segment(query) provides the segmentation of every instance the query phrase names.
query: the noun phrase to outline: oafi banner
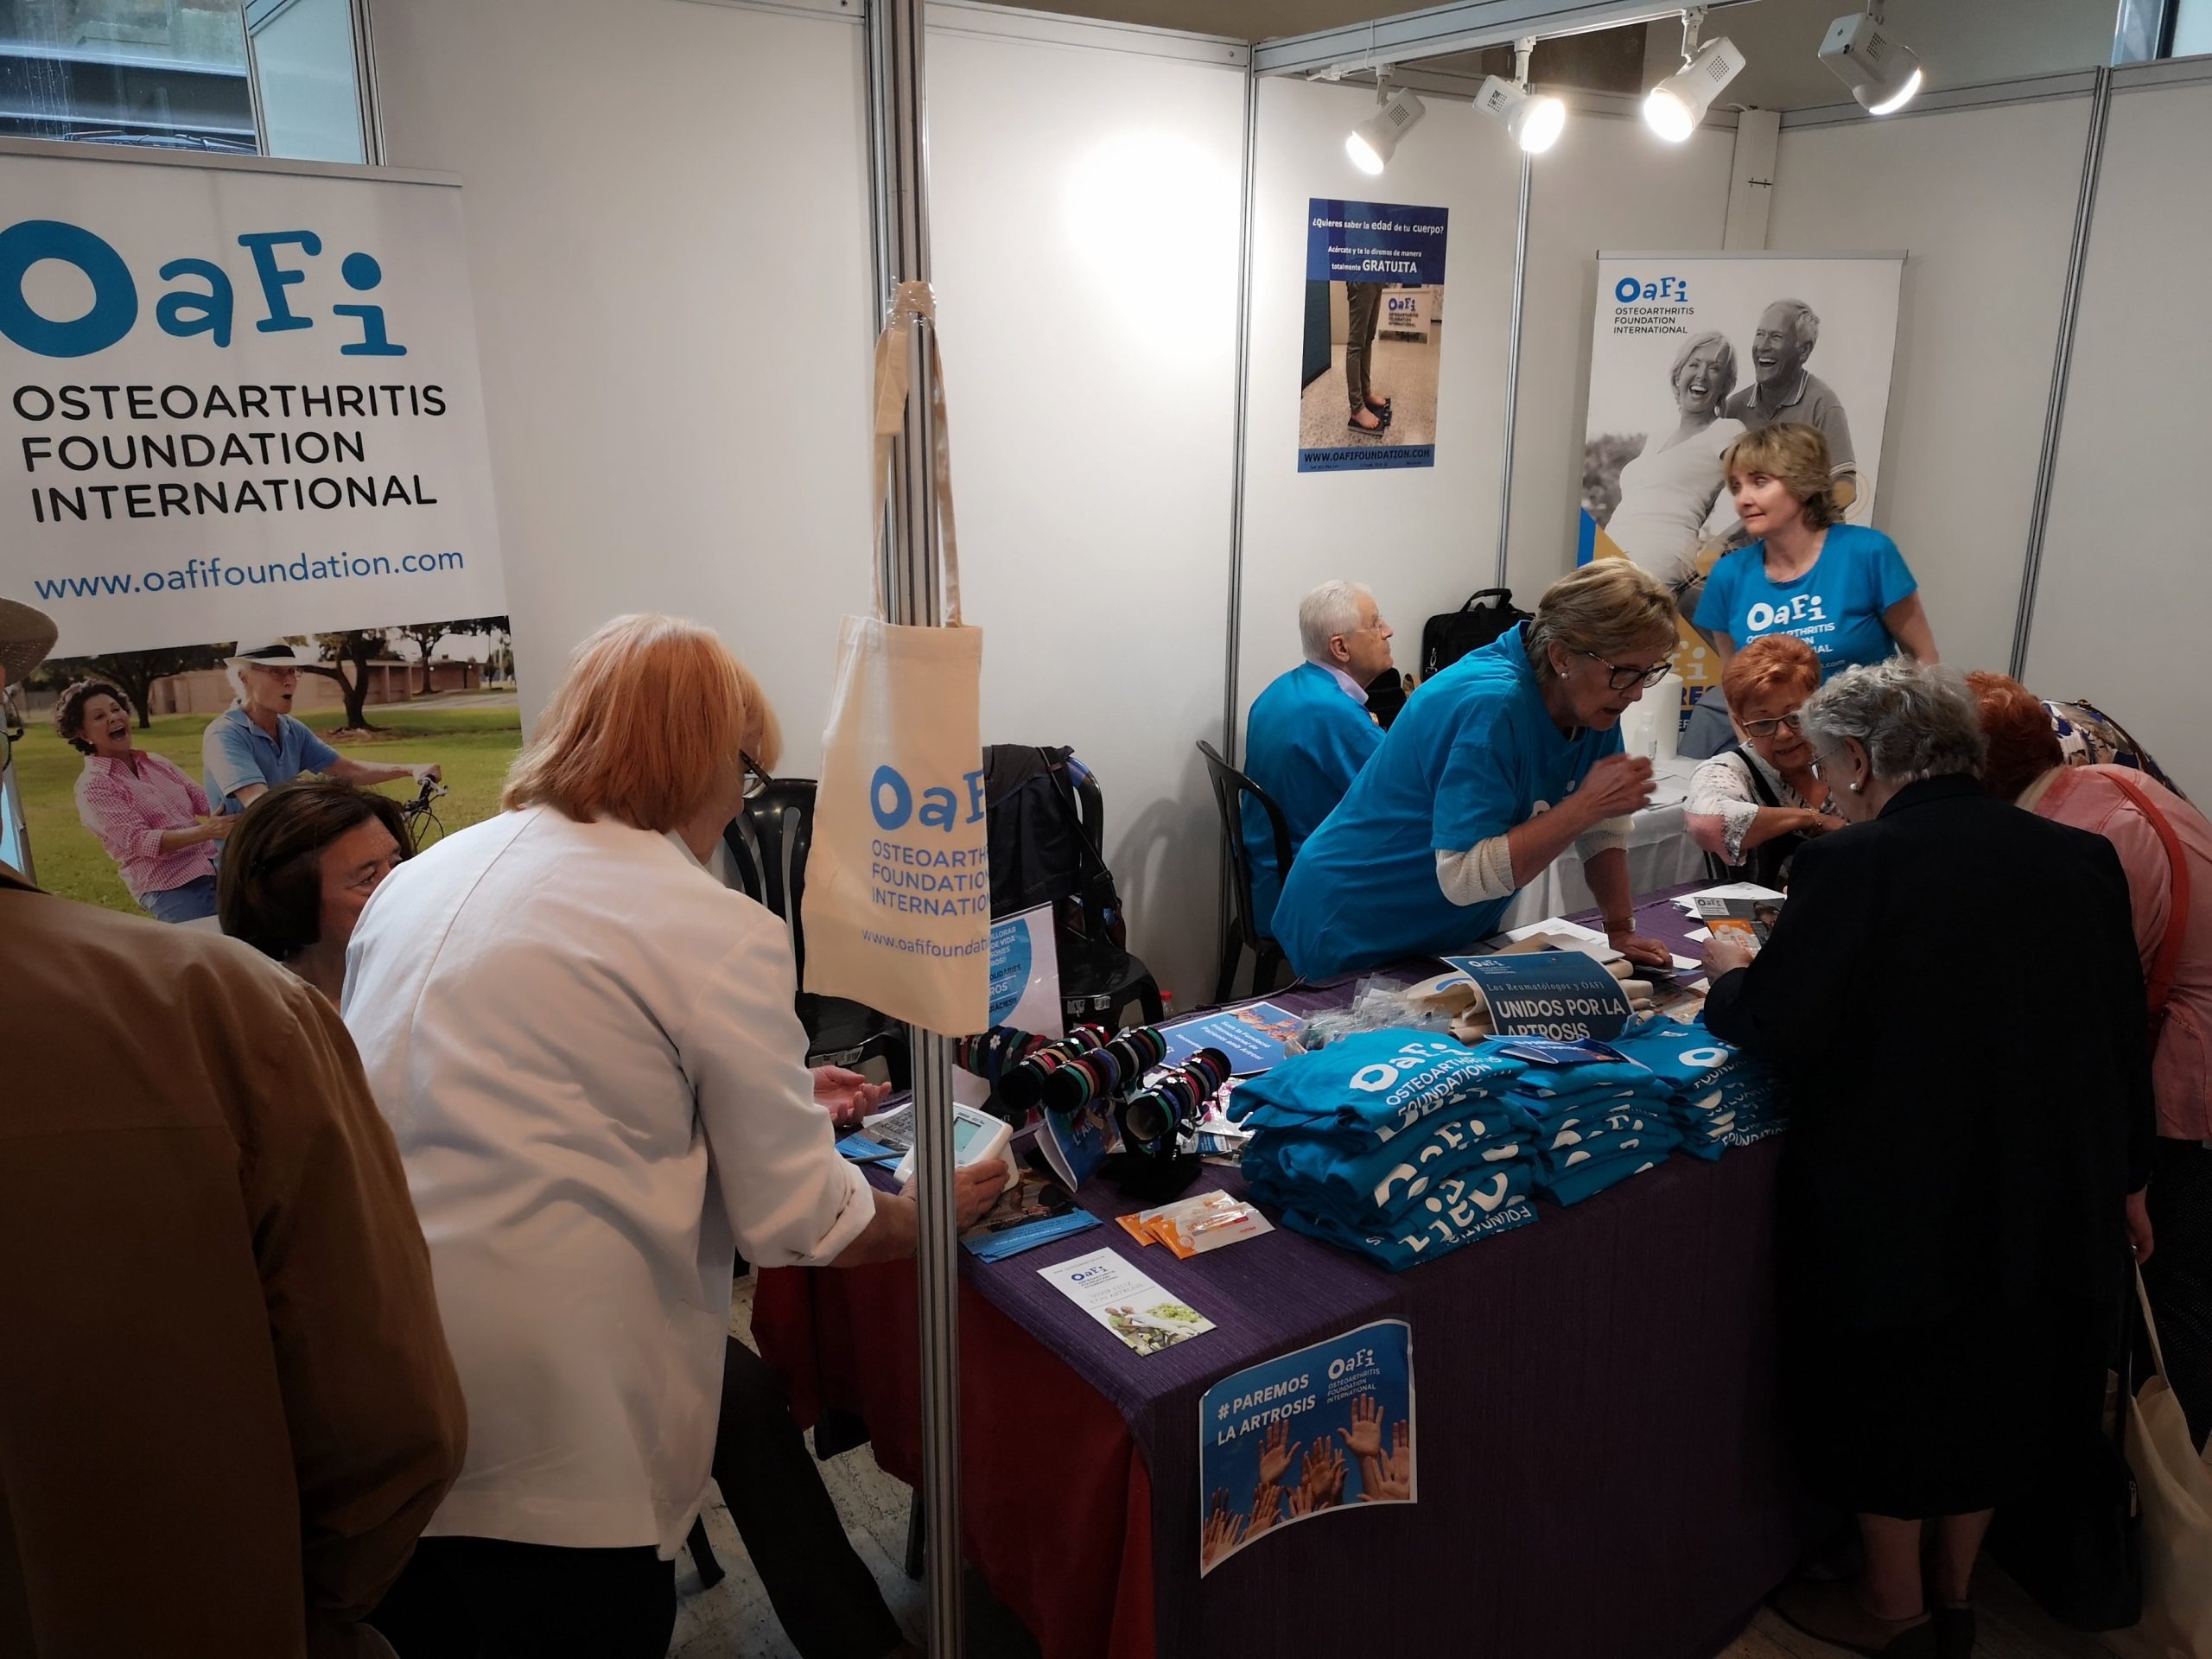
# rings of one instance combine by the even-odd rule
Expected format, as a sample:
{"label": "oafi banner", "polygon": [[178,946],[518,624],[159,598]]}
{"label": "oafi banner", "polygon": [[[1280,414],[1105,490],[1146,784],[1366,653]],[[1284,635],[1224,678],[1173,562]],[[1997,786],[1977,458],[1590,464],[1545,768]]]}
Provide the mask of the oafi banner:
{"label": "oafi banner", "polygon": [[0,590],[54,615],[64,658],[493,615],[506,610],[491,491],[459,191],[452,183],[280,170],[276,165],[73,146],[9,145],[0,154]]}
{"label": "oafi banner", "polygon": [[[1667,582],[1690,615],[1713,563],[1744,538],[1722,476],[1721,456],[1745,432],[1782,422],[1807,423],[1821,432],[1848,523],[1867,524],[1874,503],[1891,385],[1903,255],[1600,254],[1581,493],[1581,557],[1624,556]],[[1692,702],[1719,677],[1713,654],[1686,620],[1675,662]]]}

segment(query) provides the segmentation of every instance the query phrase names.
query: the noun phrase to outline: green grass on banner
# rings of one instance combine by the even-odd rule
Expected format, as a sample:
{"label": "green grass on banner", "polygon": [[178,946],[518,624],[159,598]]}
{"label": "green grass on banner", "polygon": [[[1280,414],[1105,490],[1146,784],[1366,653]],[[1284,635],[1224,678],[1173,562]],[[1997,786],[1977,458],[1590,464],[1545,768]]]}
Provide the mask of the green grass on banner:
{"label": "green grass on banner", "polygon": [[[471,692],[467,707],[440,708],[438,696],[367,710],[379,732],[334,741],[340,753],[371,765],[437,762],[449,792],[436,802],[435,811],[448,833],[496,813],[501,785],[521,741],[518,711],[511,697],[487,706]],[[84,759],[55,734],[49,719],[37,719],[14,750],[32,859],[40,885],[52,893],[142,915],[100,843],[78,818],[73,792]],[[202,781],[201,734],[213,715],[162,716],[133,735],[138,747],[168,756],[196,781]],[[341,708],[315,710],[302,718],[326,737],[344,718]],[[404,800],[413,798],[411,781],[380,785],[380,791]]]}

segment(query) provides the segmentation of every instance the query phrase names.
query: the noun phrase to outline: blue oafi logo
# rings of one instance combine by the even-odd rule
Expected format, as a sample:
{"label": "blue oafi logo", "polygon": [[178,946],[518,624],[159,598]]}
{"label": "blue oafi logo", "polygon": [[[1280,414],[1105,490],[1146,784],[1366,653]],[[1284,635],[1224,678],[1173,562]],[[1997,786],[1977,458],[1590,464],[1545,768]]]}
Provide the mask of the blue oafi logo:
{"label": "blue oafi logo", "polygon": [[1687,302],[1690,300],[1687,278],[1668,275],[1652,281],[1624,276],[1617,283],[1613,291],[1618,302],[1623,304],[1665,301]]}
{"label": "blue oafi logo", "polygon": [[[129,334],[140,317],[139,285],[121,254],[103,238],[80,226],[53,219],[26,219],[0,231],[0,334],[26,351],[50,358],[80,358],[108,349]],[[159,280],[175,285],[155,303],[156,321],[162,332],[181,339],[205,334],[219,349],[230,346],[238,306],[232,276],[220,265],[207,259],[178,257],[160,265]],[[283,263],[279,251],[294,248],[309,260],[322,254],[322,238],[308,229],[244,233],[235,240],[250,253],[264,315],[255,321],[256,332],[265,334],[310,329],[316,320],[293,310],[286,289],[306,283],[306,270]],[[91,284],[94,302],[83,315],[67,321],[48,317],[33,308],[23,289],[31,268],[48,260],[72,266]],[[333,315],[354,319],[360,337],[339,346],[340,356],[404,357],[408,348],[390,340],[381,305],[339,303],[329,308]],[[340,276],[357,294],[372,291],[383,282],[383,268],[371,254],[354,251],[340,261]]]}
{"label": "blue oafi logo", "polygon": [[966,816],[961,817],[959,801],[951,789],[938,785],[923,790],[918,813],[913,789],[901,772],[888,764],[879,766],[870,784],[871,810],[880,828],[887,832],[899,830],[915,817],[922,825],[948,833],[959,823],[982,822],[986,810],[983,772],[979,769],[963,775],[968,795]]}

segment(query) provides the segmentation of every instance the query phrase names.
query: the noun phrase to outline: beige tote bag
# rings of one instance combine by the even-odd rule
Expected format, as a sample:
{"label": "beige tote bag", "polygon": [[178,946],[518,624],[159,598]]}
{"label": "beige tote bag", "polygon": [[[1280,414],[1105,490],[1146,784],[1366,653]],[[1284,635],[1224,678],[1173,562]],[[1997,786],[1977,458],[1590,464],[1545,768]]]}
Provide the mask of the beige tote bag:
{"label": "beige tote bag", "polygon": [[2139,1269],[2137,1287],[2157,1371],[2128,1405],[2134,1416],[2128,1447],[2143,1510],[2144,1617],[2137,1625],[2100,1637],[2106,1649],[2125,1659],[2212,1659],[2212,1468],[2194,1444],[2179,1402],[2169,1387],[2149,1300]]}
{"label": "beige tote bag", "polygon": [[915,282],[900,285],[875,351],[876,517],[880,525],[889,486],[893,441],[905,423],[912,323],[922,318],[933,371],[933,458],[948,626],[898,626],[887,621],[879,563],[875,616],[843,618],[803,906],[808,991],[852,999],[901,1020],[944,1035],[966,1035],[988,1027],[989,887],[979,716],[982,632],[962,624],[944,384],[930,288]]}

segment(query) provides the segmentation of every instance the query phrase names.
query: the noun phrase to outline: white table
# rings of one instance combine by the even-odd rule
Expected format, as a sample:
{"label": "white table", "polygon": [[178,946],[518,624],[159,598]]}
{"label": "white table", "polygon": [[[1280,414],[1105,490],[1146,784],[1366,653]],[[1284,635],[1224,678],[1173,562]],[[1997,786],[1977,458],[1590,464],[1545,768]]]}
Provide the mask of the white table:
{"label": "white table", "polygon": [[[1687,834],[1685,810],[1690,779],[1700,761],[1680,757],[1655,762],[1656,788],[1653,802],[1632,817],[1628,858],[1632,892],[1640,894],[1702,879],[1706,872],[1705,855]],[[1550,918],[1567,916],[1592,907],[1598,903],[1586,880],[1579,854],[1571,849],[1515,897],[1501,929],[1519,928]]]}

